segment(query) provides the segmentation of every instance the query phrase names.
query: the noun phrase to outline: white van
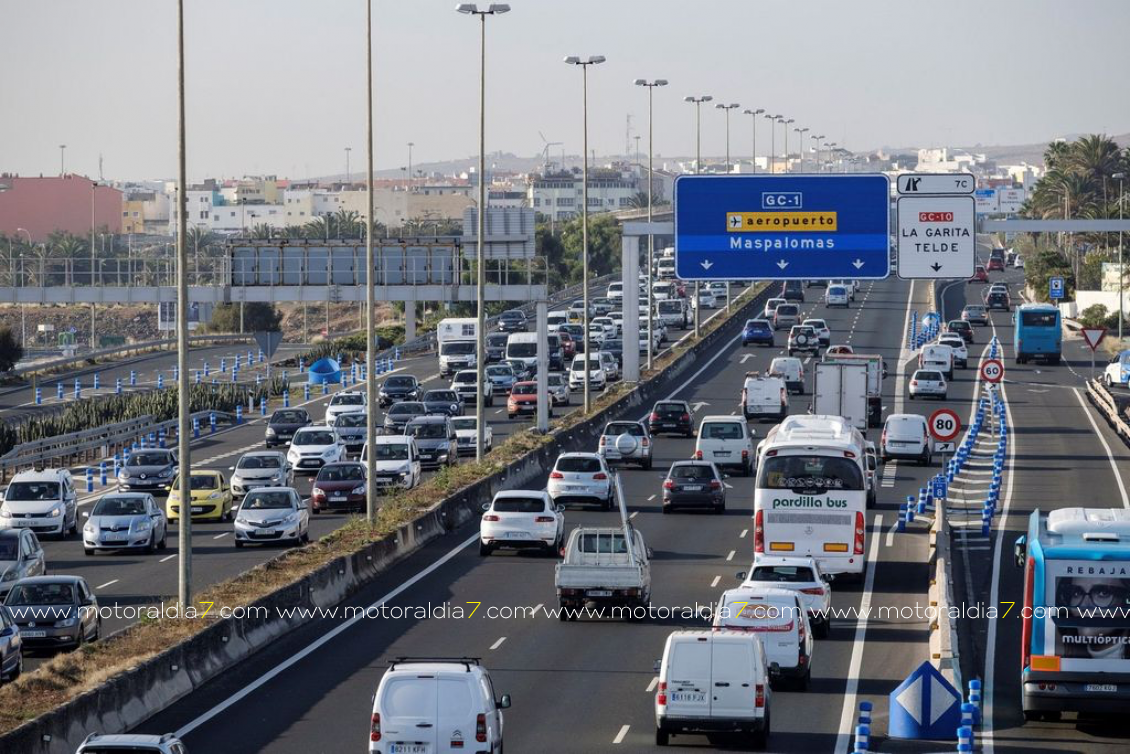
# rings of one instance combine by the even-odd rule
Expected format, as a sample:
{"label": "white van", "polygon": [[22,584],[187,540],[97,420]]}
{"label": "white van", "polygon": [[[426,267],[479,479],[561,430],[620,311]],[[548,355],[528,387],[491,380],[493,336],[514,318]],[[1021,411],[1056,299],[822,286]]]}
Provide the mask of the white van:
{"label": "white van", "polygon": [[670,735],[689,733],[739,733],[749,737],[752,748],[766,748],[770,734],[770,709],[771,695],[765,649],[756,634],[745,632],[715,631],[676,631],[668,636],[662,658],[658,663],[659,679],[655,701],[657,746],[668,746]]}
{"label": "white van", "polygon": [[503,710],[510,707],[510,695],[505,693],[496,701],[489,674],[477,659],[465,658],[416,660],[404,658],[393,661],[381,679],[374,698],[368,752],[384,754],[435,754],[441,752],[501,752],[503,745]]}
{"label": "white van", "polygon": [[661,259],[657,265],[657,275],[661,278],[675,278],[675,263],[673,258],[671,259]]}
{"label": "white van", "polygon": [[805,394],[805,372],[803,364],[799,358],[793,357],[776,357],[771,361],[768,374],[780,376],[784,379],[787,389],[791,392],[799,394]]}
{"label": "white van", "polygon": [[658,317],[667,327],[686,329],[688,322],[686,300],[681,298],[676,297],[666,300],[657,302],[656,306]]}
{"label": "white van", "polygon": [[810,678],[814,643],[808,612],[795,591],[771,587],[741,587],[724,592],[714,613],[712,625],[717,629],[753,632],[762,640],[769,665],[769,678],[775,688],[790,680],[795,690],[807,690]]}
{"label": "white van", "polygon": [[[607,383],[607,375],[599,353],[589,353],[587,357],[588,365],[588,377],[590,385],[590,390],[603,390]],[[568,378],[570,390],[583,391],[586,377],[586,354],[577,354],[571,364]]]}
{"label": "white van", "polygon": [[55,535],[62,539],[72,532],[77,533],[77,495],[70,472],[66,469],[47,469],[39,471],[25,471],[17,473],[7,487],[0,509],[0,528],[30,529],[38,535]]}
{"label": "white van", "polygon": [[788,392],[784,378],[774,375],[760,375],[754,371],[746,374],[741,401],[743,413],[746,419],[771,420],[782,421],[788,414],[789,405]]}
{"label": "white van", "polygon": [[652,295],[654,301],[661,301],[676,298],[676,288],[673,282],[667,281],[658,281],[652,287]]}
{"label": "white van", "polygon": [[[536,366],[537,360],[537,348],[538,338],[546,336],[531,332],[512,333],[508,339],[504,359],[520,361],[527,366]],[[549,353],[547,347],[547,359]]]}
{"label": "white van", "polygon": [[881,437],[881,453],[883,462],[900,458],[916,460],[923,465],[930,465],[932,460],[931,445],[926,417],[916,414],[891,414],[886,420]]}
{"label": "white van", "polygon": [[751,432],[743,418],[730,415],[705,416],[700,424],[694,454],[694,459],[712,462],[720,468],[738,468],[743,476],[749,476],[752,472],[754,461],[754,451]]}
{"label": "white van", "polygon": [[943,372],[945,379],[950,381],[953,377],[954,367],[954,352],[950,346],[935,344],[924,346],[919,353],[919,369],[933,369]]}
{"label": "white van", "polygon": [[560,326],[569,323],[569,312],[565,311],[554,311],[548,313],[546,320],[548,332],[556,332]]}
{"label": "white van", "polygon": [[606,291],[606,297],[618,304],[622,302],[624,294],[623,287],[623,283],[618,281],[610,284]]}

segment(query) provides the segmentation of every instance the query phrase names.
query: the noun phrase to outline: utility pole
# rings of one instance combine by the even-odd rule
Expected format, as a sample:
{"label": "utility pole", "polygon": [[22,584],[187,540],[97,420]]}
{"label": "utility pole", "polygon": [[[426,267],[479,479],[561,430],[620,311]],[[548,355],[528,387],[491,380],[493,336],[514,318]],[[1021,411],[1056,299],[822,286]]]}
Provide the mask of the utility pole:
{"label": "utility pole", "polygon": [[65,165],[65,150],[67,145],[63,144],[59,144],[61,165],[60,172],[60,176],[66,176]]}
{"label": "utility pole", "polygon": [[653,98],[654,88],[668,85],[668,81],[664,79],[656,79],[650,82],[645,79],[636,79],[633,84],[648,87],[648,139],[647,198],[647,217],[649,225],[647,267],[647,301],[648,305],[647,370],[653,370],[654,338],[654,330],[653,321],[656,313],[652,310],[653,304],[654,270],[654,235],[650,232],[653,210]]}
{"label": "utility pole", "polygon": [[186,154],[184,0],[177,0],[178,98],[178,190],[176,199],[177,229],[176,243],[177,253],[177,320],[178,360],[178,480],[180,507],[178,541],[178,597],[181,609],[186,610],[192,603],[192,581],[191,456],[190,444],[191,430],[189,398],[189,368],[187,247],[185,241],[187,229],[186,204],[187,185]]}
{"label": "utility pole", "polygon": [[[1118,331],[1119,347],[1123,345],[1124,293],[1125,274],[1123,267],[1123,232],[1120,228],[1118,235],[1119,293],[1119,310]],[[1123,205],[1125,172],[1118,172],[1111,176],[1119,181],[1119,196],[1118,200],[1119,212],[1119,220],[1123,220]]]}
{"label": "utility pole", "polygon": [[365,371],[367,410],[366,421],[366,442],[368,446],[366,461],[366,514],[368,521],[373,522],[377,514],[376,445],[376,411],[378,399],[375,376],[375,264],[373,240],[374,185],[373,176],[374,161],[372,51],[372,0],[367,0],[366,31],[367,129],[366,152],[367,157],[366,188],[367,205],[366,216],[366,344]]}
{"label": "utility pole", "polygon": [[[701,168],[701,103],[712,101],[712,96],[708,95],[690,96],[684,97],[684,101],[696,104],[696,150],[695,175],[700,174]],[[701,307],[699,297],[699,285],[697,280],[693,283],[692,300],[695,312],[694,321],[694,336],[698,339],[700,332],[700,317]]]}
{"label": "utility pole", "polygon": [[756,109],[745,109],[743,113],[751,116],[752,130],[752,172],[756,174],[757,170],[756,126],[757,122],[757,116],[766,112],[761,108]]}

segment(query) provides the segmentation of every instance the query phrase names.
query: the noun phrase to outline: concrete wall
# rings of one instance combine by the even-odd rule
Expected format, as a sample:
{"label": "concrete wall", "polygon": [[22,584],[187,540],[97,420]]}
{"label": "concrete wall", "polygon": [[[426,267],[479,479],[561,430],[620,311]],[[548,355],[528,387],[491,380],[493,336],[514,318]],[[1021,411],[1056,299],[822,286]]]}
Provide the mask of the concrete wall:
{"label": "concrete wall", "polygon": [[34,242],[44,242],[53,231],[65,231],[80,237],[90,238],[93,208],[93,224],[100,231],[104,228],[117,235],[121,230],[123,192],[108,186],[97,185],[90,178],[70,174],[61,177],[43,177],[31,178],[0,176],[0,230],[8,235],[25,237],[18,227],[28,230]]}

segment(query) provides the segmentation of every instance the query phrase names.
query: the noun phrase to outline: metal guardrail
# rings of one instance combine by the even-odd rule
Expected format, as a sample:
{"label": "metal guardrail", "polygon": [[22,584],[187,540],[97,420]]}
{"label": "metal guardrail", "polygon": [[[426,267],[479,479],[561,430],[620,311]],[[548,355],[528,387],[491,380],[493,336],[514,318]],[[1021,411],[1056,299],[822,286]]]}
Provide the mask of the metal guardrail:
{"label": "metal guardrail", "polygon": [[1119,403],[1100,381],[1096,379],[1087,382],[1087,395],[1091,402],[1105,418],[1112,428],[1122,439],[1126,444],[1130,446],[1130,424],[1120,410]]}
{"label": "metal guardrail", "polygon": [[[18,376],[83,362],[104,356],[158,348],[162,346],[175,346],[177,340],[173,338],[141,342],[91,351],[72,357],[68,357],[42,362],[24,367],[11,370],[8,374],[12,376]],[[248,341],[253,341],[255,337],[251,334],[238,334],[234,335],[204,335],[190,337],[190,342],[213,342],[222,343]]]}

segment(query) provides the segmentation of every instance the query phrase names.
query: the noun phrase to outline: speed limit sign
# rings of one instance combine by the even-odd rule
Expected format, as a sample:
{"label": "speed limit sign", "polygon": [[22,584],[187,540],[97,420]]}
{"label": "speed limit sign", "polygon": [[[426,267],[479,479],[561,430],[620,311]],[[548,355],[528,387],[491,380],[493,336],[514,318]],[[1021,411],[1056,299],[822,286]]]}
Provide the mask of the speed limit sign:
{"label": "speed limit sign", "polygon": [[932,413],[928,420],[929,430],[932,437],[939,442],[945,442],[955,439],[961,430],[961,421],[955,411],[948,409],[939,409]]}
{"label": "speed limit sign", "polygon": [[994,359],[985,360],[981,365],[980,370],[980,377],[985,381],[991,383],[998,383],[1003,379],[1005,371],[1004,365],[1000,360]]}

